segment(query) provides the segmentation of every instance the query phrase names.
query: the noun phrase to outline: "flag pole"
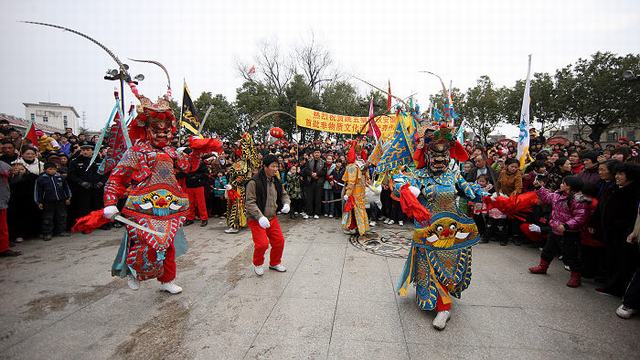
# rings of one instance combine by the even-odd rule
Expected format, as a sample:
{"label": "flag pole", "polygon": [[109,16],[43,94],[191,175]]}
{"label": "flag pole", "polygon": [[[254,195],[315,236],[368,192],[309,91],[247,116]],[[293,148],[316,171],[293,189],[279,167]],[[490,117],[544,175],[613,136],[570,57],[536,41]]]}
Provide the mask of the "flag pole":
{"label": "flag pole", "polygon": [[528,67],[522,103],[519,126],[519,133],[517,153],[517,157],[520,164],[520,168],[524,169],[526,162],[530,157],[529,152],[530,136],[529,132],[530,116],[529,110],[530,106],[530,100],[531,62],[532,54],[528,54]]}
{"label": "flag pole", "polygon": [[184,102],[184,93],[186,85],[186,80],[183,76],[183,90],[182,95],[183,93],[180,109],[179,123],[178,130],[178,146],[182,146],[182,131],[183,133],[182,121]]}

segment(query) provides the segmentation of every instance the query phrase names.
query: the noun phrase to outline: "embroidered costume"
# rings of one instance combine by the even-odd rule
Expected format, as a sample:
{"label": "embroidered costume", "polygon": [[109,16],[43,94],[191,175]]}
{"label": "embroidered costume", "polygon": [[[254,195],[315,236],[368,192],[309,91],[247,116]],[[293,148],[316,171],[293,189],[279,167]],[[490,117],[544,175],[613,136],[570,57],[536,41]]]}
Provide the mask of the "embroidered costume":
{"label": "embroidered costume", "polygon": [[487,194],[476,184],[468,183],[457,170],[448,170],[453,140],[450,128],[440,128],[425,146],[426,156],[421,164],[426,164],[426,168],[421,168],[409,173],[394,175],[394,192],[401,197],[402,210],[409,216],[415,219],[415,229],[412,246],[398,285],[398,291],[401,296],[406,296],[408,284],[413,283],[416,287],[416,300],[421,310],[438,310],[434,325],[439,330],[443,330],[450,315],[451,296],[459,298],[462,291],[468,287],[471,279],[471,247],[479,241],[479,234],[475,223],[467,214],[467,200],[481,201],[482,196]]}
{"label": "embroidered costume", "polygon": [[176,120],[169,105],[169,96],[161,97],[155,105],[147,98],[139,94],[134,85],[130,84],[134,93],[142,103],[138,107],[138,114],[129,127],[129,135],[134,145],[125,151],[121,159],[112,171],[105,186],[104,195],[105,208],[103,212],[105,217],[112,218],[118,214],[117,204],[118,200],[128,195],[120,214],[140,226],[125,225],[126,231],[112,269],[112,275],[122,277],[129,276],[129,286],[134,289],[138,289],[139,281],[157,278],[162,284],[160,289],[177,294],[183,290],[172,282],[176,275],[175,257],[180,255],[186,251],[186,242],[182,227],[189,209],[189,201],[184,189],[179,185],[175,175],[177,171],[188,172],[199,167],[199,153],[221,149],[221,143],[216,139],[194,139],[190,141],[193,151],[189,156],[185,148],[175,149],[170,143],[176,131]]}
{"label": "embroidered costume", "polygon": [[229,183],[226,187],[227,191],[227,204],[226,221],[228,228],[225,232],[230,233],[234,233],[247,226],[247,220],[245,210],[245,187],[246,183],[253,175],[255,170],[259,169],[260,163],[258,155],[255,149],[253,140],[250,134],[244,133],[241,138],[240,143],[241,159],[233,163],[229,169],[227,174]]}
{"label": "embroidered costume", "polygon": [[367,184],[368,175],[365,168],[366,154],[362,149],[362,145],[357,143],[354,139],[347,155],[347,164],[342,180],[344,184],[344,196],[345,204],[342,219],[342,227],[345,232],[356,232],[360,235],[365,234],[369,229],[369,222],[365,205],[365,191]]}

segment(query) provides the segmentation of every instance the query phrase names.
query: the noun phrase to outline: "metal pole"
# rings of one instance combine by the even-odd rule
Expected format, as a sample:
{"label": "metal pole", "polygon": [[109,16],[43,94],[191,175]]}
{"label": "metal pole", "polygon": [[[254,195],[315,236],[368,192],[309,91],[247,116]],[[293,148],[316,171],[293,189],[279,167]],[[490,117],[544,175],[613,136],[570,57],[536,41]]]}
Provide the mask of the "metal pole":
{"label": "metal pole", "polygon": [[120,93],[121,107],[122,111],[121,112],[122,116],[120,120],[123,121],[125,121],[123,117],[124,117],[125,113],[125,107],[124,88],[124,75],[125,77],[124,71],[123,73],[121,69],[120,78],[121,91]]}

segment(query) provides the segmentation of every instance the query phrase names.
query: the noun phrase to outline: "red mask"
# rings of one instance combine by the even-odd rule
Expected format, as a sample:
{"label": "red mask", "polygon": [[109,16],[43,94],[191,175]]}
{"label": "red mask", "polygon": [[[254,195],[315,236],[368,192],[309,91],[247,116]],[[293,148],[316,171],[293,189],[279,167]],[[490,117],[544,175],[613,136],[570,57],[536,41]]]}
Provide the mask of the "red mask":
{"label": "red mask", "polygon": [[147,138],[151,145],[157,148],[163,148],[171,144],[171,140],[173,139],[173,135],[171,123],[170,121],[163,121],[158,119],[152,118],[149,122],[145,129]]}

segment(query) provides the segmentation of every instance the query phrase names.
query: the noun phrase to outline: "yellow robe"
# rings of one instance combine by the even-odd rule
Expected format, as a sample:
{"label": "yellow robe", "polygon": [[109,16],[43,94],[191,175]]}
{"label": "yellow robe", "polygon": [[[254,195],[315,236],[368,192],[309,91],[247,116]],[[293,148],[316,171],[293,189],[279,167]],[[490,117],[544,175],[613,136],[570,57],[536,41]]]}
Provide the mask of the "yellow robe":
{"label": "yellow robe", "polygon": [[353,217],[355,219],[359,235],[362,235],[369,230],[369,223],[365,205],[365,198],[366,176],[360,168],[355,164],[349,164],[346,168],[342,180],[345,185],[344,191],[344,195],[350,196],[353,195],[355,202],[355,206],[352,211],[345,213],[343,211],[342,224],[342,228],[345,230],[350,230],[349,228]]}

